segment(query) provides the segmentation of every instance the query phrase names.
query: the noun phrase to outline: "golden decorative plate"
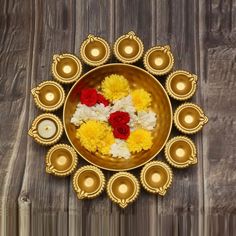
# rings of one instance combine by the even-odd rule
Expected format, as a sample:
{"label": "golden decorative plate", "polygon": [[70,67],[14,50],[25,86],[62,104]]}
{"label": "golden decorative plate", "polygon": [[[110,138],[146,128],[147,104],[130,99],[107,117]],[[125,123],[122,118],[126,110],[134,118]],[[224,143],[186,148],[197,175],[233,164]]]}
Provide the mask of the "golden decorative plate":
{"label": "golden decorative plate", "polygon": [[[115,171],[121,171],[133,169],[138,167],[153,159],[161,150],[164,146],[169,136],[172,125],[172,107],[168,96],[162,85],[151,75],[141,68],[131,65],[114,63],[101,66],[90,71],[81,77],[79,81],[77,81],[68,94],[65,102],[63,116],[64,127],[67,136],[72,145],[79,154],[81,156],[90,163],[100,168]],[[96,154],[97,158],[94,158],[94,154],[84,148],[76,137],[76,128],[70,121],[73,114],[79,101],[78,93],[84,88],[89,87],[97,87],[106,76],[112,74],[117,74],[124,75],[129,81],[132,88],[143,88],[151,94],[153,98],[152,107],[153,111],[158,115],[158,123],[163,125],[157,125],[153,132],[154,136],[153,143],[154,143],[153,148],[147,151],[138,153],[139,154],[134,155],[129,159],[116,159],[111,157],[103,156],[100,154]]]}
{"label": "golden decorative plate", "polygon": [[[173,114],[173,111],[169,96],[180,101],[188,99],[195,93],[197,76],[189,72],[178,70],[170,74],[174,64],[174,57],[169,46],[163,46],[155,45],[146,52],[143,58],[144,66],[129,65],[142,58],[143,52],[143,44],[140,38],[132,31],[119,37],[113,46],[115,57],[123,63],[111,63],[104,65],[111,56],[110,45],[102,38],[90,34],[80,46],[80,56],[86,64],[96,67],[81,76],[82,65],[78,57],[69,53],[60,55],[54,55],[52,63],[52,74],[57,81],[63,84],[73,84],[65,98],[64,91],[61,86],[54,82],[44,82],[32,90],[36,105],[45,111],[53,111],[61,107],[64,100],[63,117],[59,118],[53,114],[45,113],[38,116],[33,122],[28,134],[34,138],[41,145],[51,145],[58,142],[64,129],[71,146],[59,144],[52,147],[46,156],[46,171],[58,176],[70,175],[77,168],[77,153],[92,165],[80,166],[73,178],[73,187],[78,199],[89,199],[99,196],[106,187],[109,198],[123,208],[136,199],[140,191],[139,180],[132,174],[126,171],[143,166],[140,177],[143,188],[153,194],[165,195],[172,182],[172,172],[170,166],[161,161],[157,161],[159,153],[165,148],[165,154],[168,162],[174,167],[181,168],[197,163],[195,146],[189,138],[181,136],[174,137],[168,143],[173,121],[179,131],[186,134],[193,134],[201,130],[203,126],[209,120],[201,108],[195,104],[187,103],[180,105]],[[78,95],[83,88],[99,88],[101,81],[107,76],[112,74],[123,75],[129,82],[130,88],[143,88],[152,95],[152,109],[157,115],[157,124],[153,132],[153,145],[151,149],[132,155],[130,159],[114,158],[96,153],[89,153],[80,143],[75,134],[76,127],[70,122],[79,100]],[[104,174],[105,170],[118,171],[110,177],[106,186]],[[51,92],[57,99],[51,108],[47,107],[52,97]],[[51,90],[45,91],[42,86],[51,84]],[[165,89],[158,80],[160,75],[166,86]]]}

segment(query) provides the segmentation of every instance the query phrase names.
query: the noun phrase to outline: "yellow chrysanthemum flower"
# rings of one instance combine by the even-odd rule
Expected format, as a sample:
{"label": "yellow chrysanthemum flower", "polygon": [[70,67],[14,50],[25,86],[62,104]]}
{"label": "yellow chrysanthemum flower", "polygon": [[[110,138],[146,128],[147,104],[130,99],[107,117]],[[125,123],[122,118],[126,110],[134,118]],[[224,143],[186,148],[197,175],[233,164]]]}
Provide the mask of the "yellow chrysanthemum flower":
{"label": "yellow chrysanthemum flower", "polygon": [[151,101],[152,101],[150,93],[147,92],[143,89],[137,89],[131,92],[132,99],[134,106],[138,112],[139,111],[145,110],[151,105]]}
{"label": "yellow chrysanthemum flower", "polygon": [[144,129],[140,128],[138,129],[137,129],[132,132],[127,140],[128,147],[131,153],[132,152],[139,152],[142,150],[146,150],[150,149],[153,143],[152,140],[151,132],[148,131]]}
{"label": "yellow chrysanthemum flower", "polygon": [[98,142],[97,147],[98,147],[98,151],[102,154],[107,155],[109,154],[110,150],[112,144],[115,143],[115,139],[111,130],[109,130],[108,132],[107,130],[106,136]]}
{"label": "yellow chrysanthemum flower", "polygon": [[102,92],[105,98],[111,101],[112,101],[123,98],[129,94],[129,84],[127,80],[124,76],[115,74],[113,74],[111,75],[106,77],[102,82],[101,86]]}
{"label": "yellow chrysanthemum flower", "polygon": [[84,123],[77,129],[76,136],[80,141],[83,147],[84,146],[88,151],[92,152],[96,152],[97,150],[103,154],[105,154],[109,153],[110,146],[115,142],[115,140],[111,129],[108,125],[108,124],[98,121],[92,120],[90,120]]}

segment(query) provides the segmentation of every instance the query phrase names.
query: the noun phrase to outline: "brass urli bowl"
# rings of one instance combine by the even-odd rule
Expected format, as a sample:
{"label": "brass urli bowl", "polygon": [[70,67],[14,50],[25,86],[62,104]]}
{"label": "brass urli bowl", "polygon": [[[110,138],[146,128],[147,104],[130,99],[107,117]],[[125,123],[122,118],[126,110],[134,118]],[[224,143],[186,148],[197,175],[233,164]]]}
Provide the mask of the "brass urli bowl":
{"label": "brass urli bowl", "polygon": [[[82,76],[74,85],[69,92],[64,105],[63,116],[64,129],[71,144],[75,149],[85,160],[94,165],[103,169],[114,171],[121,171],[133,169],[143,165],[154,158],[164,147],[168,139],[172,126],[172,107],[168,96],[162,85],[153,76],[143,69],[135,66],[117,63],[100,66],[90,71]],[[80,93],[82,89],[90,87],[91,88],[99,88],[102,80],[107,76],[113,74],[123,75],[129,82],[131,89],[142,88],[152,94],[152,109],[157,115],[157,125],[153,131],[153,145],[151,149],[147,151],[143,151],[139,153],[132,155],[130,159],[124,159],[122,158],[118,159],[96,153],[91,153],[82,146],[76,136],[76,127],[70,123],[71,118],[76,109],[76,107],[79,102]]]}

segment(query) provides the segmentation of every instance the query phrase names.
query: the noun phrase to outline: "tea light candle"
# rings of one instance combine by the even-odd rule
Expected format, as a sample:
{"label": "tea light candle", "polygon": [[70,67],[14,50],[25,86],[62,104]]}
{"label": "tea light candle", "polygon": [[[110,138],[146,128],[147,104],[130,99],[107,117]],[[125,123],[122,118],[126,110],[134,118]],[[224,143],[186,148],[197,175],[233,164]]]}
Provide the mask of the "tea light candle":
{"label": "tea light candle", "polygon": [[42,145],[52,145],[56,143],[61,137],[63,132],[63,126],[61,121],[57,116],[50,113],[44,113],[35,118],[28,133],[31,137],[33,137],[35,141]]}
{"label": "tea light candle", "polygon": [[128,190],[128,188],[126,184],[121,184],[119,187],[119,192],[123,194],[127,192]]}
{"label": "tea light candle", "polygon": [[47,92],[45,95],[45,99],[50,102],[54,100],[55,97],[53,93],[51,92]]}
{"label": "tea light candle", "polygon": [[39,135],[43,138],[47,139],[51,138],[56,134],[57,128],[55,122],[49,119],[44,119],[46,120],[42,120],[38,125],[38,129],[37,130]]}
{"label": "tea light candle", "polygon": [[64,73],[68,74],[71,73],[72,69],[70,65],[65,65],[62,69]]}

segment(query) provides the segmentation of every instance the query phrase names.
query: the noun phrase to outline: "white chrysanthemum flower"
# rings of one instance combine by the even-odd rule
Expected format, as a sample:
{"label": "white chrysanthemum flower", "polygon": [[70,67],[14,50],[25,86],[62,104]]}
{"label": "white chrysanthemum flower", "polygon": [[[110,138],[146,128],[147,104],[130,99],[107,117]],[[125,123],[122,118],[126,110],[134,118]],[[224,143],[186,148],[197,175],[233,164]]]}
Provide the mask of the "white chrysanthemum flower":
{"label": "white chrysanthemum flower", "polygon": [[137,119],[137,123],[145,129],[149,130],[149,131],[154,129],[156,125],[157,120],[156,113],[152,111],[144,112],[146,111],[140,111],[139,113],[138,111]]}
{"label": "white chrysanthemum flower", "polygon": [[71,119],[71,123],[72,123],[77,126],[81,125],[84,121],[90,120],[107,121],[108,118],[110,113],[110,107],[108,106],[105,107],[103,104],[96,104],[95,106],[91,107],[89,107],[83,104],[78,104],[76,110]]}
{"label": "white chrysanthemum flower", "polygon": [[128,125],[130,126],[131,130],[133,130],[138,124],[138,116],[134,113],[129,113],[130,117],[130,120]]}
{"label": "white chrysanthemum flower", "polygon": [[114,157],[118,157],[128,159],[130,158],[131,154],[129,150],[126,142],[122,140],[118,139],[115,139],[115,143],[111,145],[110,154]]}
{"label": "white chrysanthemum flower", "polygon": [[130,114],[135,113],[135,108],[133,104],[131,95],[130,95],[128,96],[127,96],[119,100],[114,101],[114,105],[112,106],[111,111],[112,112],[120,111],[127,112]]}

